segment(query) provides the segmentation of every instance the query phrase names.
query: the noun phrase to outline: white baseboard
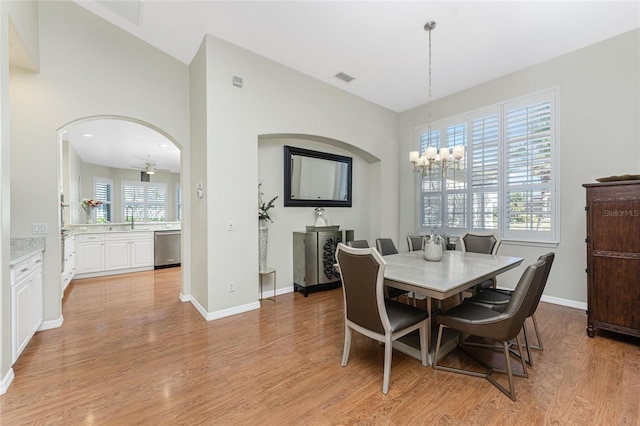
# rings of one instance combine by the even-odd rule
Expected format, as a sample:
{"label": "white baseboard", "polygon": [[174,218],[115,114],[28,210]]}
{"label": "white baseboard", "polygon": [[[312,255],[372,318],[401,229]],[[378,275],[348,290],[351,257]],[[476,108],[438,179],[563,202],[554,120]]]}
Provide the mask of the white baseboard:
{"label": "white baseboard", "polygon": [[190,301],[202,316],[208,321],[219,319],[238,314],[261,308],[259,301],[254,302],[247,304],[234,307],[213,312],[207,312],[198,302],[194,297]]}
{"label": "white baseboard", "polygon": [[39,331],[47,330],[61,327],[64,321],[63,315],[61,315],[58,319],[46,321],[43,321],[38,330]]}
{"label": "white baseboard", "polygon": [[[294,292],[294,288],[295,287],[291,286],[290,287],[282,288],[277,288],[276,291],[276,296],[290,293]],[[263,299],[273,297],[273,290],[269,290],[262,292],[261,297]]]}
{"label": "white baseboard", "polygon": [[[587,303],[575,301],[573,300],[542,295],[540,301],[553,304],[587,311]],[[503,287],[497,287],[506,290],[514,290],[509,288]]]}
{"label": "white baseboard", "polygon": [[572,300],[543,295],[540,300],[543,302],[559,305],[586,311],[587,309],[587,303],[583,302],[580,302]]}
{"label": "white baseboard", "polygon": [[180,293],[179,300],[182,302],[187,302],[191,301],[192,298],[191,295],[186,295],[182,293]]}
{"label": "white baseboard", "polygon": [[14,372],[12,368],[11,367],[5,376],[0,383],[0,395],[2,395],[6,393],[14,378]]}

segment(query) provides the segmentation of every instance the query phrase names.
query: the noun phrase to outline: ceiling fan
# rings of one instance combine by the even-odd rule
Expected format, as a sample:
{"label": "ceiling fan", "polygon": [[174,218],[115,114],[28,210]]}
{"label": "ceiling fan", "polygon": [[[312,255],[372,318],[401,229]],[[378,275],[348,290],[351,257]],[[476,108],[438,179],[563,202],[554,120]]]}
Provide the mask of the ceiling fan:
{"label": "ceiling fan", "polygon": [[144,167],[136,166],[132,165],[131,167],[135,169],[144,170],[147,174],[152,175],[156,173],[156,171],[169,172],[169,170],[163,169],[157,169],[156,167],[156,163],[154,162],[146,162]]}

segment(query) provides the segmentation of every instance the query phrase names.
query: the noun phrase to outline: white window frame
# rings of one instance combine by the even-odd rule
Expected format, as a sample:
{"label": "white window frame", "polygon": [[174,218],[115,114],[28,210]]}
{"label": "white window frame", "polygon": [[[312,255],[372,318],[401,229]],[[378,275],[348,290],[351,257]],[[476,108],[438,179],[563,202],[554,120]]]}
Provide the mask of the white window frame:
{"label": "white window frame", "polygon": [[144,190],[143,201],[134,203],[135,221],[142,221],[146,222],[150,220],[148,213],[150,204],[158,204],[149,202],[149,189],[161,188],[164,192],[164,201],[163,205],[164,211],[164,221],[152,220],[155,222],[163,222],[167,220],[167,202],[168,196],[166,183],[143,182],[129,181],[123,181],[121,194],[122,198],[122,213],[123,221],[127,221],[127,206],[133,205],[131,203],[126,201],[126,188],[131,186],[138,187],[142,187]]}
{"label": "white window frame", "polygon": [[[557,244],[560,239],[560,156],[559,121],[559,88],[555,87],[540,92],[509,100],[493,105],[451,117],[416,128],[416,139],[422,153],[421,138],[429,129],[433,132],[440,131],[441,138],[439,147],[446,146],[446,131],[448,126],[460,123],[467,123],[467,135],[465,149],[465,157],[462,162],[462,170],[453,172],[451,169],[446,173],[449,178],[446,182],[451,187],[452,180],[451,173],[463,173],[467,185],[463,190],[446,188],[441,169],[436,166],[431,173],[431,182],[428,176],[424,178],[417,173],[417,228],[420,233],[432,233],[436,227],[438,232],[451,236],[458,236],[467,231],[495,233],[502,239],[508,241],[547,244]],[[520,187],[507,186],[506,137],[506,121],[507,109],[512,110],[517,106],[532,105],[542,100],[548,100],[551,108],[550,125],[550,179],[543,186],[550,196],[550,230],[544,231],[510,229],[507,214],[507,196],[509,189],[532,190],[540,192],[541,186],[533,184]],[[497,228],[479,228],[473,226],[473,193],[486,192],[481,188],[474,188],[471,181],[473,121],[492,114],[497,114],[498,150],[497,154],[498,182],[495,188],[497,193]],[[447,197],[455,193],[466,194],[466,222],[464,227],[455,227],[448,224],[449,214],[447,207]],[[440,206],[434,206],[440,209],[440,222],[436,224],[423,224],[426,213],[422,204],[425,194],[436,199],[440,193]],[[433,191],[423,191],[423,184],[427,188],[432,187]]]}
{"label": "white window frame", "polygon": [[[110,216],[110,223],[114,220],[114,212],[113,208],[114,204],[113,200],[114,194],[114,180],[95,176],[94,179],[93,189],[94,191],[94,199],[102,201],[102,205],[98,207],[98,211],[103,210],[109,210]],[[98,193],[97,188],[98,184],[106,185],[110,187],[111,200],[107,200],[99,198],[97,194]],[[100,213],[96,212],[96,219]]]}

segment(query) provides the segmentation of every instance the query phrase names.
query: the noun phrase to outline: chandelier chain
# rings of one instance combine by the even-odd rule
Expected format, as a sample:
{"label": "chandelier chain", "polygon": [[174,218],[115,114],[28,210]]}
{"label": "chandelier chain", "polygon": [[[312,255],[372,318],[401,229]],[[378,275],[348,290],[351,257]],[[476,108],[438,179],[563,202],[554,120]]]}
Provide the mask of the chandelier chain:
{"label": "chandelier chain", "polygon": [[438,152],[437,148],[432,146],[432,41],[431,32],[436,26],[436,21],[430,21],[425,24],[424,29],[429,32],[428,39],[428,95],[427,110],[428,114],[427,133],[427,146],[424,152],[421,152],[421,143],[418,151],[410,151],[410,162],[412,163],[414,171],[421,173],[424,179],[428,174],[430,183],[433,185],[431,178],[431,171],[434,166],[440,167],[442,173],[442,177],[446,179],[446,170],[453,164],[457,169],[464,158],[464,145],[453,146],[451,151],[449,147],[441,147]]}

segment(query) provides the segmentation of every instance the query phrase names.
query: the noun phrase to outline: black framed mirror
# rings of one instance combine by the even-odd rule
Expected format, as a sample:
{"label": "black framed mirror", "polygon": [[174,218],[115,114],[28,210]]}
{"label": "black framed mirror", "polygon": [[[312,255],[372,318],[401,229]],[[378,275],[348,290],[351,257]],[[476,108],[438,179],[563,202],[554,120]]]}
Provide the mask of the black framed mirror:
{"label": "black framed mirror", "polygon": [[284,207],[352,207],[352,158],[344,156],[294,147],[284,145]]}

